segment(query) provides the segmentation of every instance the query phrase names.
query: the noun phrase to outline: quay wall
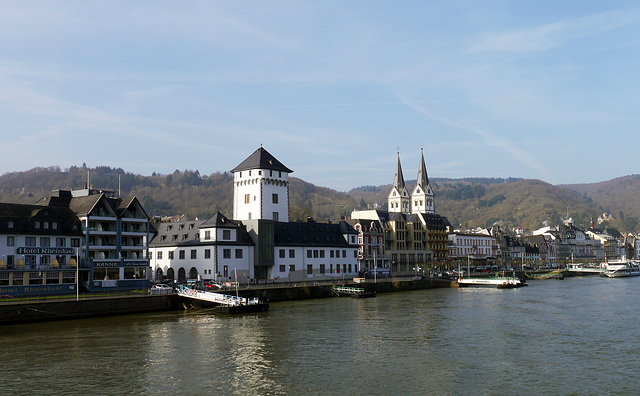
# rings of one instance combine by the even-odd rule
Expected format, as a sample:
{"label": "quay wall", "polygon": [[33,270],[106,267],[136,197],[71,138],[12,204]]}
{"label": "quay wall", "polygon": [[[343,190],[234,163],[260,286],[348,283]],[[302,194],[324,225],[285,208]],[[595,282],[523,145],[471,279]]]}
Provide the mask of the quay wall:
{"label": "quay wall", "polygon": [[[37,301],[0,303],[0,324],[9,324],[115,315],[183,309],[184,302],[176,295],[135,295],[131,296],[103,297],[97,296],[89,298],[48,301]],[[238,290],[239,295],[245,297],[257,297],[267,299],[272,302],[334,297],[330,284],[298,284],[289,286],[252,287]],[[423,279],[419,280],[392,280],[375,283],[371,282],[361,283],[345,282],[346,286],[365,288],[366,292],[386,293],[446,287],[454,287],[456,282],[440,279]],[[229,294],[236,294],[231,291],[225,291]]]}
{"label": "quay wall", "polygon": [[84,298],[77,301],[73,299],[57,301],[46,301],[12,302],[0,304],[0,324],[6,324],[66,319],[73,319],[90,317],[138,313],[177,309],[177,299],[173,296],[161,296],[141,295],[137,296],[103,297]]}

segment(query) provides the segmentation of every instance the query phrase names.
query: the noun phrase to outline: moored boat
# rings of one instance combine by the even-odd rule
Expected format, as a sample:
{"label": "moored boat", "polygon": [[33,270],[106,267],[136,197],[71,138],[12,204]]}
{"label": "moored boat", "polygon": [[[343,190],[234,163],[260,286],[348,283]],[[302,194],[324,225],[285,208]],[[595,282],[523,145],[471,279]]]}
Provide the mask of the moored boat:
{"label": "moored boat", "polygon": [[640,265],[636,262],[629,260],[624,259],[603,263],[605,269],[603,273],[604,276],[612,278],[625,277],[640,276]]}
{"label": "moored boat", "polygon": [[499,277],[475,277],[463,278],[461,277],[457,279],[458,286],[461,287],[473,286],[478,287],[494,287],[502,289],[503,288],[513,288],[525,286],[526,284],[522,282],[519,278],[515,277]]}

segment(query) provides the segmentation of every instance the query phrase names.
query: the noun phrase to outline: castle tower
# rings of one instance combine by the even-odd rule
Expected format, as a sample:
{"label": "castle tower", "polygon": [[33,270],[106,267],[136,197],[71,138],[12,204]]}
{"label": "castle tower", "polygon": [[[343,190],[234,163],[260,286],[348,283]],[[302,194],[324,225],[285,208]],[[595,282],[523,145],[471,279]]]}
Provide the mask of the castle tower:
{"label": "castle tower", "polygon": [[424,159],[423,149],[421,149],[421,157],[418,172],[417,183],[411,195],[411,213],[435,213],[434,200],[434,194],[428,178],[427,170]]}
{"label": "castle tower", "polygon": [[388,198],[388,211],[398,213],[410,213],[410,197],[404,181],[401,165],[399,154],[398,155],[396,170],[394,178],[393,187]]}
{"label": "castle tower", "polygon": [[233,220],[271,220],[285,222],[289,222],[289,187],[288,174],[293,172],[281,163],[261,146],[261,147],[230,172],[234,174]]}

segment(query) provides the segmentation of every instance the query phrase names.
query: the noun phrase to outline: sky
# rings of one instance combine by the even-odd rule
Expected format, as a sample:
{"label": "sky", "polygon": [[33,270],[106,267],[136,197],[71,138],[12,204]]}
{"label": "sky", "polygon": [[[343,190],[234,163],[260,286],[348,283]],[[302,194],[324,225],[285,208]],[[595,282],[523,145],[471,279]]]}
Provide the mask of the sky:
{"label": "sky", "polygon": [[202,175],[231,170],[262,145],[298,177],[316,185],[344,191],[360,186],[392,184],[398,154],[407,180],[416,179],[422,148],[430,178],[511,177],[539,179],[553,184],[592,183],[640,172],[637,136],[640,115],[640,4],[633,1],[301,1],[1,1],[0,9],[0,174],[52,166],[110,166],[141,175],[197,169]]}

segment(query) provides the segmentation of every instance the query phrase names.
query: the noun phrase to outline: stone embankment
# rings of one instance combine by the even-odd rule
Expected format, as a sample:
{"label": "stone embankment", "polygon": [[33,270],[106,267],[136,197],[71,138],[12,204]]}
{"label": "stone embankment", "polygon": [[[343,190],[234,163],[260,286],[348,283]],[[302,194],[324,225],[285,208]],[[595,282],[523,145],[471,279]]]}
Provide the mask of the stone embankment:
{"label": "stone embankment", "polygon": [[[129,296],[113,296],[103,297],[99,296],[83,297],[78,300],[74,298],[50,301],[42,301],[10,302],[0,303],[0,324],[7,324],[104,316],[183,309],[183,302],[175,295],[131,295]],[[238,289],[238,295],[245,297],[257,297],[267,299],[271,302],[334,297],[330,284],[300,283],[284,286],[274,285],[254,286]],[[382,280],[378,282],[368,281],[364,283],[345,282],[349,286],[362,287],[366,290],[378,293],[384,293],[438,288],[455,286],[455,282],[435,278],[409,280]],[[235,294],[235,290],[228,290],[223,293]]]}

